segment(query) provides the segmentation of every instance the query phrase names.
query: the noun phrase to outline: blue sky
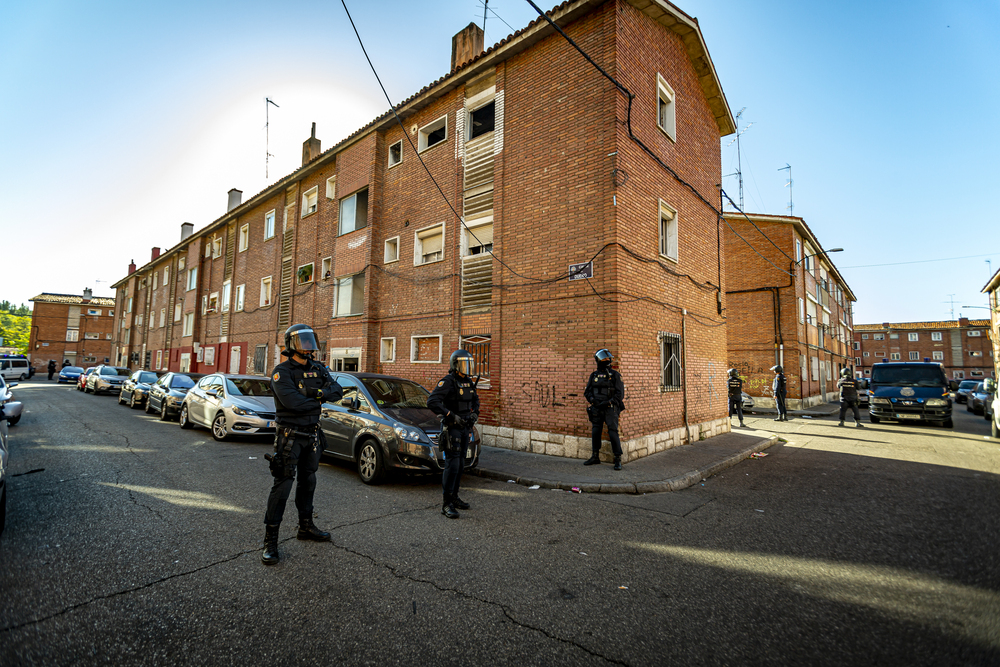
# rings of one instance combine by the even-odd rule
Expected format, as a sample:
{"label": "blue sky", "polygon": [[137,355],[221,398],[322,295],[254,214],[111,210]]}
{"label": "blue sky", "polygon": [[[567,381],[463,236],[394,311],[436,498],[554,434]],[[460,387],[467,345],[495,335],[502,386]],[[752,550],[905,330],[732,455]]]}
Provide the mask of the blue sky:
{"label": "blue sky", "polygon": [[[43,291],[77,293],[89,285],[99,295],[111,295],[110,284],[124,276],[130,259],[145,264],[152,246],[170,247],[178,241],[182,221],[200,228],[224,213],[229,188],[242,189],[245,199],[296,168],[312,121],[325,149],[388,110],[339,2],[145,2],[13,0],[0,6],[0,34],[6,49],[0,64],[0,191],[5,260],[0,298],[20,303]],[[794,213],[804,217],[826,248],[844,247],[833,258],[857,296],[856,323],[950,319],[952,298],[955,316],[988,317],[984,299],[979,290],[1000,264],[1000,224],[996,222],[998,138],[995,126],[1000,105],[1000,4],[992,0],[892,2],[811,2],[688,0],[677,6],[698,19],[733,113],[745,107],[741,125],[753,124],[741,138],[745,209],[754,212],[787,214],[786,163],[792,165]],[[452,35],[471,21],[482,22],[482,0],[347,3],[393,101],[403,100],[448,72]],[[494,43],[537,17],[525,0],[490,0],[486,44]],[[265,96],[281,105],[270,110],[270,179],[265,177]],[[736,171],[736,145],[722,141],[723,175]],[[723,186],[738,201],[737,179],[728,177]]]}

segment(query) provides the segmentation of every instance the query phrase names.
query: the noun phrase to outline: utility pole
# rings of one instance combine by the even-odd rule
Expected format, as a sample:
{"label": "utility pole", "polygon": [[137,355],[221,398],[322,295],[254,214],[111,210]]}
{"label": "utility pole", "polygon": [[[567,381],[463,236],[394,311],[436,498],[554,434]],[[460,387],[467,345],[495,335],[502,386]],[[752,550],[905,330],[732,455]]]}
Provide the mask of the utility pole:
{"label": "utility pole", "polygon": [[954,298],[955,294],[949,294],[949,300],[944,303],[950,303],[950,319],[954,321]]}
{"label": "utility pole", "polygon": [[269,178],[269,157],[273,156],[269,152],[269,106],[273,105],[277,108],[281,108],[269,98],[265,97],[266,121],[265,127],[266,133],[266,147],[265,170],[265,175],[266,179]]}
{"label": "utility pole", "polygon": [[789,189],[789,206],[788,204],[789,215],[794,215],[793,201],[792,192],[792,173],[790,164],[786,163],[786,167],[782,168],[779,168],[779,171],[786,170],[788,171],[788,180],[786,185]]}

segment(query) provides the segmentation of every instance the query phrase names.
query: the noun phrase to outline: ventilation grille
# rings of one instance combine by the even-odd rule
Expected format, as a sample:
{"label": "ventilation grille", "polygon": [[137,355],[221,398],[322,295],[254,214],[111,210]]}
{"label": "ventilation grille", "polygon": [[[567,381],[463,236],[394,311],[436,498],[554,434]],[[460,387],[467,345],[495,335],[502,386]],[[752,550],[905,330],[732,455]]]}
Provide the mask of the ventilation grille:
{"label": "ventilation grille", "polygon": [[463,258],[462,273],[462,307],[490,306],[492,297],[492,256],[488,254],[480,254]]}

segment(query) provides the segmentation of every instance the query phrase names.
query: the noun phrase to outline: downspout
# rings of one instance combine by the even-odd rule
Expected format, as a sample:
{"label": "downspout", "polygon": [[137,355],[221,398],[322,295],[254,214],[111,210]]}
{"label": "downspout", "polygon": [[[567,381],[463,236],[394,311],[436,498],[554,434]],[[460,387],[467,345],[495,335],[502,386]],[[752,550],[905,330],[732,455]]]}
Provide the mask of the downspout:
{"label": "downspout", "polygon": [[683,411],[684,421],[688,439],[688,444],[690,444],[690,438],[689,421],[687,401],[687,386],[688,386],[686,374],[686,346],[687,342],[686,331],[686,309],[682,309],[682,350],[681,359],[683,407]]}

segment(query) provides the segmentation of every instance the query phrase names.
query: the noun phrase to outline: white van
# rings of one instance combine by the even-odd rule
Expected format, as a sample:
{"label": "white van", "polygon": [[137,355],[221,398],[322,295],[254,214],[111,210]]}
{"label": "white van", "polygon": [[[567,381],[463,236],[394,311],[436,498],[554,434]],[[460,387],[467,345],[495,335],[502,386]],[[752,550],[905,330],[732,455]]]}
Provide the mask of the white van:
{"label": "white van", "polygon": [[30,363],[27,359],[21,358],[2,358],[0,361],[0,374],[7,380],[24,380],[28,378],[30,374]]}

